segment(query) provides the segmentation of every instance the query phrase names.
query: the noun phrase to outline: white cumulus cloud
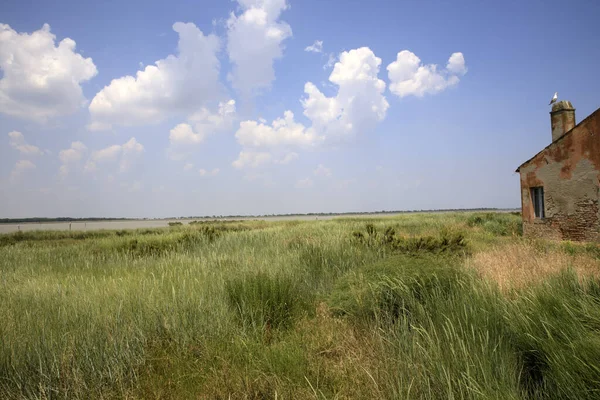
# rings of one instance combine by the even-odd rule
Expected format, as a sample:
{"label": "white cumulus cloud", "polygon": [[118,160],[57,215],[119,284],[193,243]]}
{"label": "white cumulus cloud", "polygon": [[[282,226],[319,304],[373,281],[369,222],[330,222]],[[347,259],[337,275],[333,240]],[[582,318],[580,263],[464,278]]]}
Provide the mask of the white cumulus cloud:
{"label": "white cumulus cloud", "polygon": [[456,85],[467,71],[463,54],[458,52],[451,55],[445,68],[441,69],[435,64],[423,64],[420,59],[413,53],[407,50],[403,50],[397,54],[397,59],[387,66],[389,81],[390,79],[390,91],[400,97],[412,95],[419,97],[429,94],[433,94],[438,93],[449,87]]}
{"label": "white cumulus cloud", "polygon": [[2,73],[0,81],[0,112],[13,116],[42,122],[50,118],[73,113],[86,104],[82,91],[81,84],[97,75],[97,70],[91,58],[85,58],[75,51],[76,45],[74,40],[66,38],[56,44],[56,36],[50,32],[50,26],[46,24],[40,29],[31,33],[18,33],[6,24],[0,24],[0,69]]}
{"label": "white cumulus cloud", "polygon": [[189,116],[187,123],[181,123],[170,130],[169,138],[170,144],[168,152],[172,159],[184,159],[192,150],[191,146],[202,143],[207,137],[215,133],[225,131],[232,128],[235,117],[236,109],[234,100],[230,100],[226,102],[219,102],[218,111],[213,113],[208,109],[204,107],[199,111]]}
{"label": "white cumulus cloud", "polygon": [[237,141],[245,148],[269,148],[294,147],[309,148],[318,146],[328,140],[333,142],[363,132],[368,132],[378,122],[384,119],[389,105],[384,95],[386,85],[378,76],[381,60],[368,48],[365,47],[342,53],[329,78],[332,83],[338,86],[338,93],[331,98],[324,94],[311,82],[305,83],[305,97],[301,102],[304,109],[304,115],[312,122],[309,127],[294,120],[294,114],[289,110],[285,112],[283,118],[275,119],[270,126],[265,121],[242,121],[236,135]]}
{"label": "white cumulus cloud", "polygon": [[309,82],[305,85],[305,92],[307,96],[302,102],[304,109],[304,115],[311,120],[313,129],[332,140],[370,131],[375,124],[384,119],[389,105],[384,95],[386,84],[378,77],[381,61],[367,46],[341,53],[328,80],[339,87],[336,96],[330,97],[325,96],[315,85]]}
{"label": "white cumulus cloud", "polygon": [[8,133],[10,140],[10,146],[17,150],[24,155],[42,155],[43,151],[39,147],[32,145],[28,144],[24,137],[23,133],[16,131],[12,131]]}
{"label": "white cumulus cloud", "polygon": [[230,76],[233,86],[244,98],[249,98],[254,94],[264,89],[268,89],[275,78],[273,62],[283,56],[283,42],[292,35],[291,27],[286,23],[279,20],[281,12],[287,8],[286,0],[238,0],[242,10],[240,15],[231,14],[227,22],[227,50],[230,61],[233,65],[233,70]]}
{"label": "white cumulus cloud", "polygon": [[315,42],[311,45],[306,47],[304,50],[307,52],[322,53],[323,49],[323,41],[319,40],[315,40]]}
{"label": "white cumulus cloud", "polygon": [[294,121],[294,114],[290,111],[286,111],[283,118],[279,118],[273,121],[270,126],[265,123],[250,120],[241,122],[238,130],[235,135],[239,143],[245,147],[269,147],[271,148],[293,146],[298,147],[311,147],[316,145],[323,139],[316,135],[314,131],[306,129],[304,125]]}
{"label": "white cumulus cloud", "polygon": [[[326,96],[311,81],[305,84],[306,97],[301,100],[305,115],[312,123],[308,126],[295,120],[292,111],[285,111],[283,118],[277,118],[269,125],[265,120],[252,120],[242,121],[235,135],[238,142],[246,151],[256,152],[260,149],[268,149],[272,152],[289,152],[291,148],[313,149],[328,143],[335,143],[358,134],[371,131],[377,123],[385,118],[389,105],[384,95],[386,84],[378,77],[381,61],[367,46],[342,53],[329,78],[330,82],[338,87],[337,94],[331,97]],[[240,163],[240,165],[251,165],[248,163]],[[267,164],[270,160],[260,164]]]}
{"label": "white cumulus cloud", "polygon": [[121,145],[112,145],[102,149],[92,152],[92,153],[85,167],[86,171],[94,171],[98,169],[98,164],[109,164],[118,162],[119,166],[119,172],[126,172],[139,157],[143,153],[144,149],[143,145],[136,140],[134,136],[128,141]]}
{"label": "white cumulus cloud", "polygon": [[180,123],[172,129],[170,131],[169,139],[171,143],[178,143],[183,145],[196,144],[201,143],[204,139],[204,135],[200,133],[195,133],[191,125],[186,123]]}
{"label": "white cumulus cloud", "polygon": [[159,121],[169,116],[182,113],[188,114],[210,102],[218,100],[222,92],[222,86],[219,81],[220,64],[217,56],[220,46],[219,38],[213,34],[205,35],[192,23],[175,22],[172,29],[179,34],[178,50],[177,55],[170,55],[137,72],[135,76],[125,76],[114,80],[94,96],[89,108],[92,118],[89,129],[108,129],[114,124],[123,125],[137,125]]}
{"label": "white cumulus cloud", "polygon": [[87,148],[81,141],[75,141],[77,142],[72,142],[70,148],[63,150],[59,151],[59,159],[61,162],[60,172],[61,176],[65,177],[70,172],[70,167],[77,164],[84,156],[87,152]]}
{"label": "white cumulus cloud", "polygon": [[239,169],[248,168],[256,168],[267,163],[271,162],[272,158],[273,158],[271,154],[267,152],[263,152],[243,150],[240,153],[237,160],[235,160],[232,164],[235,168]]}
{"label": "white cumulus cloud", "polygon": [[13,181],[17,180],[24,172],[28,170],[35,169],[36,165],[32,162],[28,160],[21,160],[17,161],[11,173],[10,180]]}
{"label": "white cumulus cloud", "polygon": [[92,160],[102,162],[109,161],[115,161],[121,153],[122,149],[121,145],[113,145],[103,149],[92,152]]}

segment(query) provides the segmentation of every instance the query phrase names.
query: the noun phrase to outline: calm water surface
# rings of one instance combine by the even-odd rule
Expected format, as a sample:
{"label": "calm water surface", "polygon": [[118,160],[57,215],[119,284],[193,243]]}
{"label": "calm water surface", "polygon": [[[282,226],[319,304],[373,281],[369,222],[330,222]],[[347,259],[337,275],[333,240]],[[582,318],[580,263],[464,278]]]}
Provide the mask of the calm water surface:
{"label": "calm water surface", "polygon": [[[103,229],[112,230],[150,228],[167,227],[169,223],[177,220],[126,220],[128,221],[110,221],[88,222],[58,222],[36,223],[6,224],[0,224],[0,233],[9,233],[19,231],[48,230],[75,230],[79,231],[90,230],[99,230]],[[370,217],[379,216],[379,214],[371,214],[369,215],[362,214],[358,215],[347,215],[341,216],[337,215],[327,216],[280,216],[256,218],[235,218],[235,220],[267,220],[271,221],[294,220],[326,220],[334,218],[347,217]],[[178,220],[177,221],[187,225],[191,220]],[[381,214],[381,216],[392,216],[397,214]],[[215,221],[222,221],[228,219],[215,219]],[[208,221],[206,218],[201,221]]]}

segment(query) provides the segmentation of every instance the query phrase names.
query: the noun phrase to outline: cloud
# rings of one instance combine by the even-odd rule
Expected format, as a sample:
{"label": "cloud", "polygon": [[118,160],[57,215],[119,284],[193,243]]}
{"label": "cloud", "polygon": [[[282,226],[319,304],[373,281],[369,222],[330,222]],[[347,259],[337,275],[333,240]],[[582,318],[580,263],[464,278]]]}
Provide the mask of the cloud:
{"label": "cloud", "polygon": [[339,87],[335,97],[326,97],[312,82],[307,82],[305,86],[306,98],[302,100],[304,115],[311,120],[313,129],[330,140],[334,140],[370,131],[376,124],[384,119],[389,105],[383,94],[387,85],[378,77],[381,61],[367,46],[341,53],[339,59],[336,63],[328,80]]}
{"label": "cloud", "polygon": [[290,111],[286,111],[283,118],[279,118],[273,121],[270,126],[265,123],[250,120],[241,122],[238,130],[235,135],[239,143],[245,147],[267,147],[271,148],[292,146],[299,147],[312,147],[318,144],[322,139],[316,135],[314,131],[309,130],[302,124],[294,121],[294,114]]}
{"label": "cloud", "polygon": [[170,144],[168,151],[170,158],[178,160],[187,157],[192,150],[191,146],[202,143],[207,137],[215,133],[227,130],[232,128],[235,117],[236,109],[234,100],[230,100],[226,102],[220,102],[218,108],[218,112],[212,113],[206,107],[188,117],[188,122],[179,124],[170,130],[169,140]]}
{"label": "cloud", "polygon": [[467,70],[464,57],[461,52],[457,52],[452,54],[448,61],[446,69],[451,73],[458,75],[462,75],[466,74]]}
{"label": "cloud", "polygon": [[385,118],[389,105],[384,95],[385,83],[378,76],[381,61],[367,46],[341,53],[328,80],[338,87],[337,95],[328,98],[312,82],[307,82],[304,89],[306,96],[302,101],[305,116],[312,122],[311,129],[327,141],[333,142],[353,136],[353,135],[370,131],[374,125]]}
{"label": "cloud", "polygon": [[133,137],[128,141],[121,145],[112,145],[100,150],[92,152],[90,158],[86,164],[85,169],[90,172],[92,171],[96,171],[98,164],[107,164],[114,163],[118,161],[119,165],[119,172],[124,172],[130,169],[131,165],[135,162],[144,151],[144,147]]}
{"label": "cloud", "polygon": [[93,130],[108,129],[114,124],[127,126],[158,122],[169,116],[183,113],[188,114],[210,102],[218,100],[222,93],[222,86],[219,81],[220,64],[217,56],[220,46],[219,38],[213,34],[205,35],[192,23],[175,22],[172,29],[179,34],[177,55],[170,55],[137,72],[135,76],[125,76],[114,80],[94,96],[89,108],[92,118],[89,128]]}
{"label": "cloud", "polygon": [[211,170],[199,169],[198,172],[201,177],[207,177],[216,176],[220,171],[220,169],[219,168],[215,168]]}
{"label": "cloud", "polygon": [[218,130],[222,130],[230,128],[236,111],[236,102],[232,99],[226,102],[220,102],[218,106],[218,111],[215,113],[211,113],[207,108],[203,108],[199,111],[193,114],[188,118],[190,122],[194,123],[197,131],[204,131],[205,135],[206,135]]}
{"label": "cloud", "polygon": [[286,9],[287,5],[285,0],[238,0],[242,10],[240,15],[231,14],[227,22],[227,50],[230,62],[234,65],[230,77],[233,87],[245,98],[249,98],[263,89],[268,89],[275,78],[273,62],[283,56],[283,42],[293,34],[291,28],[287,23],[278,21],[282,11]]}
{"label": "cloud", "polygon": [[87,148],[81,141],[71,142],[71,146],[69,149],[61,150],[59,153],[59,160],[61,161],[60,174],[64,177],[68,175],[70,166],[79,162],[87,152]]}
{"label": "cloud", "polygon": [[302,124],[294,121],[294,114],[290,111],[286,111],[283,118],[276,119],[270,126],[254,121],[243,121],[235,136],[241,145],[247,147],[271,147],[284,145],[302,147],[313,147],[327,140],[334,141],[342,137],[368,131],[378,122],[384,119],[389,105],[384,95],[385,83],[378,78],[379,68],[381,61],[369,48],[364,47],[342,53],[329,78],[332,83],[338,86],[338,93],[332,97],[327,97],[311,82],[305,83],[305,98],[301,100],[305,116],[313,123],[307,128]]}
{"label": "cloud", "polygon": [[331,177],[332,175],[332,171],[331,169],[326,167],[322,164],[319,164],[318,166],[313,172],[315,176],[326,177]]}
{"label": "cloud", "polygon": [[312,45],[308,46],[303,50],[307,52],[322,53],[323,49],[323,41],[319,40],[315,40],[315,41]]}
{"label": "cloud", "polygon": [[[276,119],[269,125],[266,121],[260,120],[256,121],[252,120],[242,121],[235,135],[238,142],[250,154],[266,148],[271,152],[289,152],[291,148],[314,149],[328,143],[332,144],[349,138],[357,134],[371,131],[376,123],[384,119],[389,105],[383,93],[386,86],[378,77],[381,60],[369,48],[365,47],[342,53],[328,80],[338,87],[337,95],[328,98],[311,81],[305,84],[306,97],[301,100],[305,115],[312,123],[308,126],[294,120],[292,111],[285,111],[283,118]],[[238,166],[255,164],[239,161]],[[271,161],[265,159],[261,165]]]}
{"label": "cloud", "polygon": [[10,145],[24,155],[42,155],[43,151],[38,147],[27,143],[22,133],[17,131],[12,131],[8,133],[10,140]]}
{"label": "cloud", "polygon": [[28,170],[34,169],[36,168],[35,164],[28,160],[21,160],[17,161],[11,173],[10,180],[13,181],[19,178],[24,172]]}
{"label": "cloud", "polygon": [[194,167],[193,163],[186,163],[184,166],[184,171],[188,171],[192,169]]}
{"label": "cloud", "polygon": [[299,158],[299,155],[298,154],[294,152],[291,152],[287,154],[282,158],[278,160],[275,160],[276,165],[277,164],[281,164],[283,165],[288,164],[293,161],[294,161]]}
{"label": "cloud", "polygon": [[467,70],[464,57],[462,53],[453,53],[450,57],[445,69],[439,70],[437,64],[422,64],[421,60],[413,53],[407,50],[403,50],[397,54],[397,59],[387,66],[389,81],[390,79],[390,91],[400,97],[412,95],[422,97],[426,94],[433,94],[438,93],[449,87],[456,85],[460,80],[460,76],[466,74]]}
{"label": "cloud", "polygon": [[184,123],[180,123],[170,131],[169,139],[171,143],[176,143],[184,145],[195,144],[201,143],[204,139],[204,135],[200,133],[195,133],[193,129],[190,124]]}
{"label": "cloud", "polygon": [[298,180],[295,185],[296,188],[304,189],[305,188],[309,188],[313,186],[313,182],[312,179],[308,178],[306,178],[304,179]]}
{"label": "cloud", "polygon": [[89,80],[97,74],[97,70],[91,58],[85,58],[75,52],[76,42],[67,37],[55,45],[56,36],[50,32],[50,26],[46,24],[39,30],[30,33],[18,33],[7,24],[0,24],[0,69],[3,73],[0,82],[0,112],[13,116],[43,122],[50,118],[73,113],[86,103],[80,84]]}
{"label": "cloud", "polygon": [[232,163],[232,166],[238,169],[249,168],[256,168],[267,163],[271,162],[272,156],[270,153],[266,152],[249,151],[241,151],[239,155],[237,160]]}
{"label": "cloud", "polygon": [[92,160],[102,162],[111,161],[115,161],[121,153],[122,149],[121,145],[113,145],[103,149],[92,152]]}
{"label": "cloud", "polygon": [[323,69],[326,70],[332,68],[335,64],[337,59],[335,55],[332,53],[331,52],[328,56],[328,60],[327,60],[326,64],[323,65]]}

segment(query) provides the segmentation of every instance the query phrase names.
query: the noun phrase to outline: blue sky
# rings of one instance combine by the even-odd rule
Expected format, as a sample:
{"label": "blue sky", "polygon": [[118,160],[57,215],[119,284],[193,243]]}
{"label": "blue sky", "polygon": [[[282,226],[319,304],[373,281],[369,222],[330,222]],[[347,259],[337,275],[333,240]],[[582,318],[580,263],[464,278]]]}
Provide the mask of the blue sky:
{"label": "blue sky", "polygon": [[49,216],[161,217],[166,216],[293,213],[520,206],[517,166],[551,142],[548,101],[555,91],[575,105],[578,122],[600,106],[600,81],[597,77],[600,3],[593,1],[418,1],[333,1],[291,0],[79,2],[23,2],[8,0],[0,8],[0,217]]}

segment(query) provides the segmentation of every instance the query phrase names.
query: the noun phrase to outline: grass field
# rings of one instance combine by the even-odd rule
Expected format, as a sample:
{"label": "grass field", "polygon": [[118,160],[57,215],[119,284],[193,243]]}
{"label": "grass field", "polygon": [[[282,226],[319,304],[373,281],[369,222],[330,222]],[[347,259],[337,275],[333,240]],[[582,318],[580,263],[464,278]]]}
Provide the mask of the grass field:
{"label": "grass field", "polygon": [[337,219],[326,221],[257,221],[206,223],[130,231],[34,232],[0,235],[0,399],[76,399],[81,398],[184,399],[600,399],[600,248],[594,245],[527,240],[521,237],[519,215],[454,213],[450,214],[411,214],[390,218]]}

